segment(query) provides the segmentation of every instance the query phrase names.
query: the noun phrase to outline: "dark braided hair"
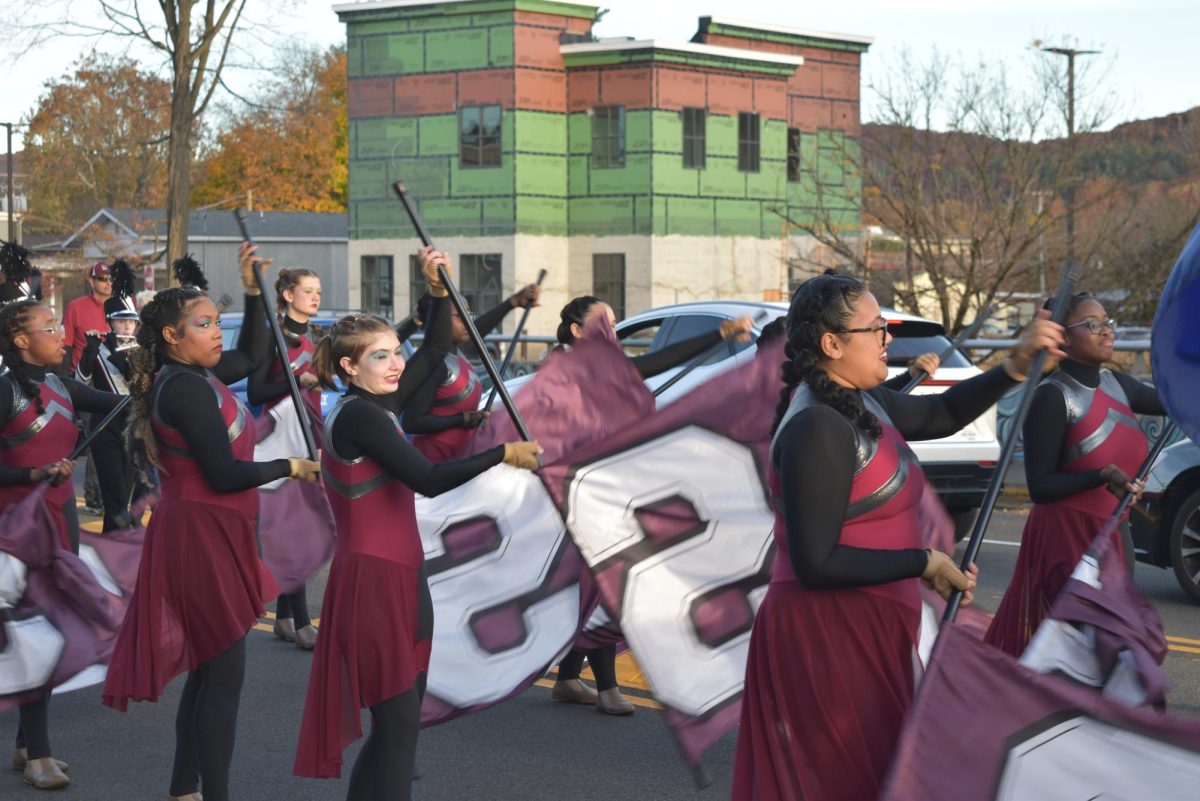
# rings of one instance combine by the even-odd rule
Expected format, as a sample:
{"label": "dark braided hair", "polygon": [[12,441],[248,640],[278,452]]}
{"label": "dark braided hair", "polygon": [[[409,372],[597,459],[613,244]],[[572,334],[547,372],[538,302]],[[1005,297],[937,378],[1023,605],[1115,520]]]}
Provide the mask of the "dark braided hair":
{"label": "dark braided hair", "polygon": [[573,345],[576,339],[571,329],[572,324],[583,326],[585,319],[593,306],[602,302],[600,298],[590,295],[585,295],[573,299],[564,306],[560,313],[560,322],[556,334],[558,342],[563,345]]}
{"label": "dark braided hair", "polygon": [[820,342],[825,333],[837,333],[848,326],[858,300],[867,289],[857,278],[828,270],[823,274],[812,278],[802,284],[793,295],[787,318],[787,339],[782,374],[784,384],[772,426],[772,434],[776,431],[790,404],[793,392],[800,383],[806,383],[818,399],[850,420],[857,428],[874,438],[882,436],[882,428],[876,416],[866,409],[859,395],[832,380],[819,364],[824,357]]}
{"label": "dark braided hair", "polygon": [[165,328],[182,329],[181,322],[188,308],[197,301],[208,296],[194,286],[182,286],[163,290],[142,307],[140,314],[141,323],[136,336],[137,347],[130,350],[128,359],[131,367],[131,377],[128,383],[132,400],[132,408],[125,433],[128,450],[136,466],[143,472],[148,465],[161,469],[156,444],[151,426],[151,393],[156,373],[162,365],[166,353],[161,331]]}
{"label": "dark braided hair", "polygon": [[[1082,291],[1073,294],[1068,297],[1065,311],[1063,319],[1065,320],[1071,317],[1080,305],[1087,300],[1096,300],[1096,297],[1091,293],[1086,291]],[[1053,296],[1045,299],[1042,308],[1046,310],[1053,310],[1054,300]]]}
{"label": "dark braided hair", "polygon": [[25,332],[25,327],[29,322],[32,310],[45,306],[40,301],[33,299],[23,299],[8,304],[0,308],[0,360],[10,369],[9,373],[23,393],[33,401],[39,415],[43,414],[45,410],[42,402],[40,390],[36,382],[20,367],[24,361],[14,341],[17,335]]}

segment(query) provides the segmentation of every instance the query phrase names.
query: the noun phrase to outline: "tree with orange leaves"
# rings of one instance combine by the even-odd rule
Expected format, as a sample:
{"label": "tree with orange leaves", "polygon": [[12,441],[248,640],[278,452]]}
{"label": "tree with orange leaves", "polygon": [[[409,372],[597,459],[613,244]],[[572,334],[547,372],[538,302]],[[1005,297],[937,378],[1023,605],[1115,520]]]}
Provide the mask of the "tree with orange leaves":
{"label": "tree with orange leaves", "polygon": [[254,100],[219,133],[209,153],[202,158],[201,177],[192,193],[193,207],[252,193],[255,210],[334,212],[346,210],[348,186],[348,144],[346,52],[342,47],[335,47],[323,52],[303,51],[279,67],[277,80],[261,97]]}

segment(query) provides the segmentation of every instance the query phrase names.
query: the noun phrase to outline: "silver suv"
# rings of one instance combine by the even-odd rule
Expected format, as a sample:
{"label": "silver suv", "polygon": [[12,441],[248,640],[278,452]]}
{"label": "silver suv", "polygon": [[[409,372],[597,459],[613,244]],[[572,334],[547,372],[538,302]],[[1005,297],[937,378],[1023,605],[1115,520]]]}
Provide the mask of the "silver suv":
{"label": "silver suv", "polygon": [[[725,342],[702,363],[658,398],[658,406],[669,404],[719,373],[753,359],[758,335],[769,322],[787,314],[787,304],[744,301],[719,301],[672,305],[637,314],[617,324],[617,334],[627,354],[633,357],[655,351],[716,328],[720,322],[747,315],[754,319],[753,341],[749,343]],[[994,408],[958,433],[944,439],[912,443],[913,450],[955,521],[958,537],[969,531],[993,473],[1001,449],[996,432],[996,412]],[[939,323],[884,307],[883,312],[894,338],[888,352],[890,376],[906,370],[910,359],[927,352],[941,353],[951,344]],[[937,393],[980,372],[964,355],[956,351],[940,368],[935,379],[925,382],[914,391],[918,393]],[[646,383],[652,390],[672,379],[683,367],[649,378]],[[505,383],[515,391],[528,377],[520,377]]]}
{"label": "silver suv", "polygon": [[1143,500],[1132,510],[1130,519],[1137,560],[1155,566],[1172,569],[1180,585],[1193,601],[1200,603],[1200,448],[1186,439],[1166,448],[1155,463],[1147,479]]}

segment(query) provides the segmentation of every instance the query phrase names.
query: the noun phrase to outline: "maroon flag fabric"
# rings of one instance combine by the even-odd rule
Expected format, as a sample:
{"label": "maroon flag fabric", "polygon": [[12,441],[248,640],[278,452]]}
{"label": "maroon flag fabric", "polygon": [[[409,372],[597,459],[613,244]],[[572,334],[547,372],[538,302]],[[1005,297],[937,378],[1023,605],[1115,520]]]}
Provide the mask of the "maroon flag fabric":
{"label": "maroon flag fabric", "polygon": [[1123,559],[1114,546],[1116,521],[1111,519],[1097,536],[1052,606],[1049,616],[1040,626],[1021,658],[1022,664],[1040,672],[1058,671],[1080,682],[1101,689],[1105,695],[1133,706],[1147,704],[1159,709],[1164,708],[1170,680],[1162,666],[1168,648],[1161,620],[1152,606],[1134,584]]}
{"label": "maroon flag fabric", "polygon": [[64,684],[88,668],[108,661],[121,620],[121,599],[102,588],[85,563],[60,545],[56,526],[44,499],[44,485],[0,513],[0,554],[20,562],[23,590],[14,604],[0,610],[6,644],[0,656],[0,712],[30,699],[33,695]]}
{"label": "maroon flag fabric", "polygon": [[1032,672],[1000,650],[987,645],[956,624],[944,627],[906,721],[881,801],[983,801],[1020,801],[1045,798],[1085,801],[1089,799],[1195,799],[1200,782],[1200,721],[1116,702],[1064,678]]}
{"label": "maroon flag fabric", "polygon": [[774,549],[772,539],[773,517],[764,477],[774,408],[780,395],[780,344],[774,345],[751,363],[718,376],[667,407],[546,467],[540,474],[600,588],[606,610],[619,624],[664,711],[686,761],[695,766],[706,748],[737,724],[751,627],[768,580]]}
{"label": "maroon flag fabric", "polygon": [[[570,648],[592,619],[600,595],[542,481],[534,474],[500,465],[457,489],[432,499],[417,497],[416,511],[425,551],[430,588],[436,614],[427,690],[422,709],[423,725],[435,725],[498,703],[529,687]],[[545,463],[632,425],[654,411],[653,399],[607,325],[594,325],[571,352],[553,355],[514,399],[537,440],[543,445]],[[474,435],[467,449],[473,453],[519,437],[512,422],[502,410],[489,426]],[[586,634],[584,645],[618,640],[621,632],[608,624]]]}

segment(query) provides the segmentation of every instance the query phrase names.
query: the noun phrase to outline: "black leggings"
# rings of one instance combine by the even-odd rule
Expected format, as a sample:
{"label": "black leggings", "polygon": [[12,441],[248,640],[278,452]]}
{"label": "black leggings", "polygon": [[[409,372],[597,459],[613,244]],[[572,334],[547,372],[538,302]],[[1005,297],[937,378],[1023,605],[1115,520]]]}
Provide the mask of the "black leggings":
{"label": "black leggings", "polygon": [[91,447],[91,456],[97,468],[97,478],[104,508],[103,531],[107,532],[132,526],[129,510],[134,477],[132,464],[123,444],[121,436],[124,426],[118,422],[108,427],[97,436]]}
{"label": "black leggings", "polygon": [[306,586],[301,586],[296,592],[279,595],[276,604],[276,619],[292,618],[295,629],[300,629],[311,624],[307,603]]}
{"label": "black leggings", "polygon": [[355,763],[350,779],[347,801],[410,801],[413,770],[420,723],[420,702],[416,686],[404,693],[371,707],[372,727]]}
{"label": "black leggings", "polygon": [[557,681],[579,679],[585,656],[594,675],[597,689],[608,690],[617,687],[615,663],[616,655],[616,645],[610,645],[586,651],[572,650],[560,661],[557,674]]}
{"label": "black leggings", "polygon": [[246,647],[244,636],[227,650],[188,673],[176,717],[176,745],[170,795],[180,796],[199,791],[202,787],[206,801],[227,801],[229,797],[228,776],[233,754],[238,710],[246,662]]}
{"label": "black leggings", "polygon": [[[16,737],[16,748],[27,748],[29,759],[38,759],[52,756],[49,738],[48,711],[50,696],[49,691],[37,700],[19,706],[19,722]],[[72,552],[78,554],[79,550],[79,523],[75,499],[73,495],[69,500],[64,502],[61,508],[65,519]]]}

